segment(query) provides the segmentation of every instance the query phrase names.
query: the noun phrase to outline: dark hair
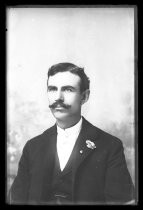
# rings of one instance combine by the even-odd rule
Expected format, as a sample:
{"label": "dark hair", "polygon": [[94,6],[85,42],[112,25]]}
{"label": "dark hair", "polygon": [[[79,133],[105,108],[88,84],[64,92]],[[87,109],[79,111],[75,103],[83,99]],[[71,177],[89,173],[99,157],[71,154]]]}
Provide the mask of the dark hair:
{"label": "dark hair", "polygon": [[83,92],[88,89],[89,89],[90,81],[86,74],[85,75],[84,68],[79,67],[71,63],[59,63],[55,65],[54,65],[49,68],[48,75],[48,80],[49,78],[49,77],[55,75],[56,73],[69,71],[70,72],[74,74],[79,76],[81,80],[80,87],[80,91]]}

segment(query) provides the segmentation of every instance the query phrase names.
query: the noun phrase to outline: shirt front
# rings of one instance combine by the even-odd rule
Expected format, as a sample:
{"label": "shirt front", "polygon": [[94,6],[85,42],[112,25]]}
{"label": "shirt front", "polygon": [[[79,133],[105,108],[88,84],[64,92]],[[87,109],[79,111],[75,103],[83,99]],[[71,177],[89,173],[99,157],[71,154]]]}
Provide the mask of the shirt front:
{"label": "shirt front", "polygon": [[66,129],[61,129],[58,125],[57,128],[57,151],[59,159],[60,165],[61,170],[63,171],[64,168],[68,161],[74,147],[76,141],[80,132],[82,124],[82,116],[80,120],[76,125],[75,125],[71,127]]}

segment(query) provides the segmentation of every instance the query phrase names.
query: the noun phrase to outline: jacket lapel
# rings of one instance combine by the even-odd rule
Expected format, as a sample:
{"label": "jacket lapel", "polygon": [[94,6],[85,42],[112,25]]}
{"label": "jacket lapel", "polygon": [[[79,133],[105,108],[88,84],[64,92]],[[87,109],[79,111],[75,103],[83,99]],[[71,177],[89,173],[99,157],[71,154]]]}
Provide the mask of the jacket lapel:
{"label": "jacket lapel", "polygon": [[[56,146],[57,132],[56,125],[54,125],[50,130],[49,132],[44,134],[45,136],[44,135],[45,144],[45,148],[43,148],[43,154],[45,154],[44,157],[42,165],[43,171],[42,185],[42,189],[41,196],[42,200],[46,200],[47,199],[48,191],[49,191],[51,186],[51,182],[54,166],[55,156]],[[46,153],[45,151],[46,149]]]}
{"label": "jacket lapel", "polygon": [[84,161],[88,156],[94,152],[96,152],[96,148],[92,149],[93,148],[88,148],[87,145],[86,141],[89,140],[94,143],[95,147],[97,144],[98,131],[97,133],[95,127],[83,118],[83,122],[81,131],[77,140],[74,150],[74,157],[73,172],[73,176],[76,172],[76,171],[78,168]]}
{"label": "jacket lapel", "polygon": [[95,132],[95,126],[93,129],[93,125],[92,125],[87,121],[86,121],[84,117],[82,117],[83,119],[82,128],[75,145],[70,157],[63,171],[63,175],[67,174],[68,173],[72,170],[73,170],[73,175],[74,175],[77,169],[91,153],[96,151],[96,147],[95,149],[88,148],[86,142],[86,140],[89,140],[95,144],[95,147],[97,143],[96,139],[97,141],[98,132]]}

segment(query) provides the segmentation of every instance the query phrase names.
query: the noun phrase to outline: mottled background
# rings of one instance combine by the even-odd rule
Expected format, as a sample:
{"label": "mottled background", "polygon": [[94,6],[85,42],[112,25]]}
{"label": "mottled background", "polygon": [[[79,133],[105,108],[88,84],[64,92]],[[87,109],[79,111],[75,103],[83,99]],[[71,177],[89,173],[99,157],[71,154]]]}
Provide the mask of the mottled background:
{"label": "mottled background", "polygon": [[134,8],[32,8],[9,8],[7,11],[7,164],[7,183],[9,188],[17,172],[18,163],[23,147],[27,140],[41,133],[56,122],[49,110],[46,89],[47,71],[50,66],[59,62],[72,62],[84,68],[91,81],[91,93],[89,101],[83,107],[82,113],[90,122],[104,130],[120,138],[123,143],[128,167],[134,183],[134,167],[134,107]]}

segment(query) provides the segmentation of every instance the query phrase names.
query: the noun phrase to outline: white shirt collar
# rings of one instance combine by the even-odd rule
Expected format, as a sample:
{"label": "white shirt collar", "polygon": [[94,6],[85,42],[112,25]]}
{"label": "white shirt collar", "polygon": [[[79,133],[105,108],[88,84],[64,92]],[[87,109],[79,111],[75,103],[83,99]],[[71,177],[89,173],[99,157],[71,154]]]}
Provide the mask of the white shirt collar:
{"label": "white shirt collar", "polygon": [[64,130],[65,129],[61,129],[58,125],[57,127],[57,131],[58,135],[57,136],[57,151],[59,159],[60,165],[61,170],[63,170],[66,164],[67,163],[70,156],[74,147],[76,141],[80,132],[82,124],[82,116],[81,118],[77,124],[71,127]]}
{"label": "white shirt collar", "polygon": [[78,123],[71,127],[66,129],[64,129],[60,128],[57,124],[57,131],[58,135],[66,135],[64,136],[68,135],[67,136],[73,135],[77,135],[78,132],[79,134],[82,124],[82,116]]}

